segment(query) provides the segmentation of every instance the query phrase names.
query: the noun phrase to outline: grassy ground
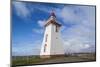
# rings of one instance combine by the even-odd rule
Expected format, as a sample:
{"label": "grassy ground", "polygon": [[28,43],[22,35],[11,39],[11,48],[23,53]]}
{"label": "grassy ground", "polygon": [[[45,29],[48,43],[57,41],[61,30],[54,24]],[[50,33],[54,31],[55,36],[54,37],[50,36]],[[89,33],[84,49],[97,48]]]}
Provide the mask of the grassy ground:
{"label": "grassy ground", "polygon": [[17,56],[12,58],[12,66],[17,66],[24,65],[28,65],[41,64],[55,63],[66,62],[75,62],[88,61],[95,61],[96,60],[95,53],[80,53],[78,54],[68,55],[60,57],[55,57],[57,56],[46,59],[42,59],[38,56]]}

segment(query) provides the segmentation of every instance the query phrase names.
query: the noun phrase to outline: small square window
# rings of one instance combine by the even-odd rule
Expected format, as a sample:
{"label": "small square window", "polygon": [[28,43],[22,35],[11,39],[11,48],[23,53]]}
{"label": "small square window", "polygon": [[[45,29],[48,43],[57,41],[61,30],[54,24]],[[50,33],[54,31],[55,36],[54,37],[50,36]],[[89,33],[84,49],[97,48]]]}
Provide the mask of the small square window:
{"label": "small square window", "polygon": [[45,42],[47,42],[48,34],[46,34],[46,38]]}

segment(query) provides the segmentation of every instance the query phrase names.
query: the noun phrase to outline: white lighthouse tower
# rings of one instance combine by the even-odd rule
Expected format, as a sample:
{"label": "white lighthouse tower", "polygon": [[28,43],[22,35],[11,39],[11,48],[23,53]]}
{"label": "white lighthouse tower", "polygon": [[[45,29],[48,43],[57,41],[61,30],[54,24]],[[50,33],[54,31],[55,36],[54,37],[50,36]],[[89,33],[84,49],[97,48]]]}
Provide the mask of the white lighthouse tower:
{"label": "white lighthouse tower", "polygon": [[60,37],[60,30],[61,24],[57,23],[56,18],[56,16],[54,12],[52,11],[48,20],[47,19],[45,26],[44,24],[45,28],[45,31],[43,40],[40,53],[40,58],[50,58],[52,56],[60,56],[64,55],[64,49],[62,41]]}

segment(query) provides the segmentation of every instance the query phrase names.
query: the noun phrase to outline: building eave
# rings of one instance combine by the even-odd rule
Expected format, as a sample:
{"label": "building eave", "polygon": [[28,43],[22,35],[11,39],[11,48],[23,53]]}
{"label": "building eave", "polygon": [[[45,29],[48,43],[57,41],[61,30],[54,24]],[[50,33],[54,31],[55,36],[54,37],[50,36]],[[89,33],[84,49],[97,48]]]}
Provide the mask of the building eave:
{"label": "building eave", "polygon": [[44,25],[45,27],[51,24],[53,24],[59,27],[61,27],[61,24],[60,24],[55,21],[51,20]]}

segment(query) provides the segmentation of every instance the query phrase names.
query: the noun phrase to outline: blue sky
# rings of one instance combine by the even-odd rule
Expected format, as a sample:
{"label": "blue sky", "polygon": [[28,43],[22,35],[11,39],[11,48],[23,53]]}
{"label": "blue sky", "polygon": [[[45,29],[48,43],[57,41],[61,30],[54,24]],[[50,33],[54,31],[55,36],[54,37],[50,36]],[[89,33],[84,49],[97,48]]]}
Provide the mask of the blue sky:
{"label": "blue sky", "polygon": [[53,9],[56,15],[57,19],[57,20],[61,25],[62,23],[61,32],[61,37],[63,41],[64,45],[64,48],[66,53],[81,52],[94,52],[95,50],[95,6],[87,6],[73,5],[53,4],[47,3],[43,3],[25,2],[19,2],[13,1],[12,4],[12,55],[21,55],[19,56],[26,55],[38,55],[40,51],[40,48],[42,43],[44,31],[44,24],[46,20],[47,20],[50,15],[50,13]]}

